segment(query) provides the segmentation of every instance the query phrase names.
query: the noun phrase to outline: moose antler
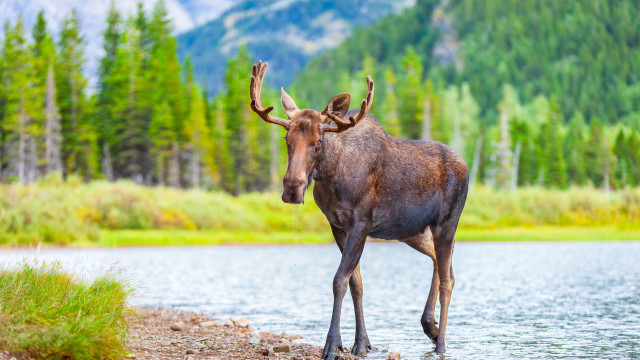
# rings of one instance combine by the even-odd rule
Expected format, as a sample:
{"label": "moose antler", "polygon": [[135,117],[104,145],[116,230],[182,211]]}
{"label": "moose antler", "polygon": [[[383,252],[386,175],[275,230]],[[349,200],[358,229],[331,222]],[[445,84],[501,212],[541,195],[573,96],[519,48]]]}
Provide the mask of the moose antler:
{"label": "moose antler", "polygon": [[356,125],[356,124],[368,114],[371,108],[374,92],[374,84],[371,76],[367,75],[366,79],[367,83],[368,93],[366,99],[362,99],[361,107],[359,113],[354,116],[350,116],[348,122],[341,119],[332,112],[333,104],[329,104],[325,115],[331,119],[337,126],[324,125],[321,127],[323,131],[330,132],[341,132]]}
{"label": "moose antler", "polygon": [[262,82],[268,66],[267,62],[258,61],[258,63],[253,65],[250,87],[251,109],[261,117],[264,121],[282,126],[287,129],[289,129],[289,121],[268,114],[274,109],[272,105],[264,109],[261,103],[260,97]]}

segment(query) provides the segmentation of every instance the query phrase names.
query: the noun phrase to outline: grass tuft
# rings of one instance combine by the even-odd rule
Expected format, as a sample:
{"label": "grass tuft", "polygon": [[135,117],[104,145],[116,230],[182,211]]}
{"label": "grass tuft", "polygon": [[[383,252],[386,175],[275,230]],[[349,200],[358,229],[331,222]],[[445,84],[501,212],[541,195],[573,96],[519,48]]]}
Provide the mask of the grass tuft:
{"label": "grass tuft", "polygon": [[49,359],[120,359],[126,355],[125,338],[127,325],[123,315],[127,312],[126,299],[131,290],[113,277],[109,275],[99,277],[91,283],[80,281],[62,272],[59,263],[36,262],[31,264],[25,262],[16,269],[0,270],[0,347],[15,353],[24,353],[36,358]]}

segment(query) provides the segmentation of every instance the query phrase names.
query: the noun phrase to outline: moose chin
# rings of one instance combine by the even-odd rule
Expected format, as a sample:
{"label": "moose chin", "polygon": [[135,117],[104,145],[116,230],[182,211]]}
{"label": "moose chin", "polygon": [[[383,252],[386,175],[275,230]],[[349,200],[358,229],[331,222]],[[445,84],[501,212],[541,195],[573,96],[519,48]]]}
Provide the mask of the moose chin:
{"label": "moose chin", "polygon": [[[423,331],[435,345],[435,352],[444,353],[448,309],[454,284],[452,261],[455,233],[466,201],[468,186],[468,169],[463,159],[450,148],[440,142],[397,139],[388,134],[370,112],[374,94],[374,83],[370,76],[366,77],[367,95],[362,101],[359,110],[349,111],[350,94],[345,93],[335,96],[321,112],[310,109],[299,109],[292,98],[282,89],[281,98],[286,120],[271,115],[272,106],[264,108],[260,100],[261,87],[268,64],[260,61],[253,68],[250,85],[251,108],[266,122],[282,126],[288,131],[285,137],[288,156],[288,168],[283,180],[282,200],[286,203],[298,204],[303,202],[305,192],[311,181],[315,181],[313,192],[314,200],[329,221],[336,244],[343,255],[333,281],[333,313],[323,352],[323,359],[337,359],[343,349],[340,328],[340,317],[343,298],[348,287],[354,303],[356,327],[354,344],[351,348],[351,354],[364,357],[371,348],[365,325],[362,303],[363,287],[358,263],[368,236],[388,240],[399,240],[432,259],[433,265],[431,285],[424,311],[420,319]],[[435,320],[436,300],[440,300],[439,328]]]}

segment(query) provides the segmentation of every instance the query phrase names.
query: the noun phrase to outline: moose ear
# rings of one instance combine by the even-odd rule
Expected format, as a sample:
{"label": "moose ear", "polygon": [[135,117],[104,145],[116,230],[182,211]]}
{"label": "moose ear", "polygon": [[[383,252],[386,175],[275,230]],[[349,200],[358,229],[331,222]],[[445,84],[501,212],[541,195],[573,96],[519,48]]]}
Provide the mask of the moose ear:
{"label": "moose ear", "polygon": [[299,110],[293,99],[285,92],[283,88],[281,88],[281,99],[284,111],[286,116],[290,119],[294,116],[295,113]]}
{"label": "moose ear", "polygon": [[341,118],[345,115],[349,108],[350,100],[350,93],[344,93],[339,95],[338,95],[331,99],[328,104],[326,108],[322,112],[323,115],[329,113],[338,117]]}

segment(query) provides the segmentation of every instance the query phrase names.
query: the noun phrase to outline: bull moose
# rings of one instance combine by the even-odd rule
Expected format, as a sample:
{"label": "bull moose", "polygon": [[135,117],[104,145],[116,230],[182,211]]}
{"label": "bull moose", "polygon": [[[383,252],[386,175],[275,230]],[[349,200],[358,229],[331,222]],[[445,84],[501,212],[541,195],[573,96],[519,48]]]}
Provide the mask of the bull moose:
{"label": "bull moose", "polygon": [[[337,359],[342,348],[340,328],[341,305],[348,286],[354,302],[356,326],[355,341],[350,353],[363,357],[371,348],[365,326],[362,303],[363,287],[358,263],[368,236],[380,239],[401,241],[432,259],[434,267],[430,289],[421,321],[424,332],[436,345],[435,351],[442,354],[445,350],[445,338],[448,308],[454,283],[452,260],[455,233],[466,200],[468,187],[468,170],[464,160],[449,147],[439,142],[398,139],[387,134],[375,117],[369,113],[374,95],[374,85],[370,76],[366,77],[368,92],[359,110],[349,111],[350,94],[344,93],[333,97],[322,112],[309,109],[298,109],[293,99],[282,89],[281,102],[288,121],[271,115],[274,106],[264,108],[260,100],[261,87],[268,63],[259,61],[253,68],[250,85],[251,108],[265,121],[288,129],[285,137],[288,155],[288,167],[283,180],[284,190],[281,198],[285,203],[298,204],[303,202],[305,192],[313,179],[315,183],[313,194],[315,201],[328,220],[336,243],[343,255],[333,281],[333,311],[322,359]],[[438,295],[440,300],[439,329],[436,325],[434,312]]]}

